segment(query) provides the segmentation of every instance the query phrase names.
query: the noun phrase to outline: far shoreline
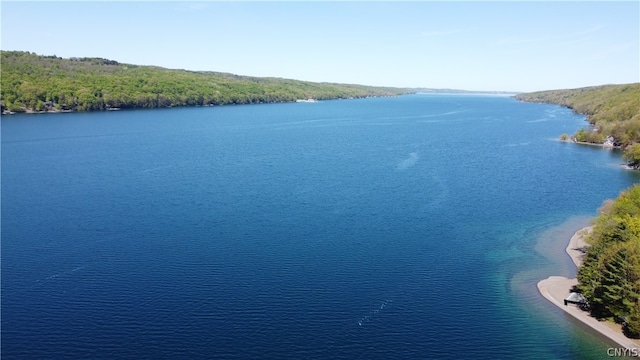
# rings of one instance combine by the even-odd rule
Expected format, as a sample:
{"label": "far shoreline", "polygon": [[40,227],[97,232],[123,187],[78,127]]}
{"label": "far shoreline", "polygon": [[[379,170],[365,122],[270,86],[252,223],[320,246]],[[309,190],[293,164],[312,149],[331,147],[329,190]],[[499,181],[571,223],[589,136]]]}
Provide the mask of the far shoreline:
{"label": "far shoreline", "polygon": [[405,94],[377,95],[347,97],[340,97],[320,99],[311,98],[280,101],[249,102],[245,103],[231,103],[209,104],[181,105],[155,106],[149,107],[113,107],[88,110],[66,109],[60,109],[52,107],[46,110],[38,111],[28,108],[21,111],[13,111],[5,110],[0,114],[4,116],[15,115],[49,114],[70,113],[97,113],[117,111],[153,110],[162,109],[185,108],[217,107],[230,106],[255,105],[280,104],[307,103],[315,103],[324,101],[347,100],[355,100],[375,98],[386,98],[413,95],[417,93],[409,93]]}
{"label": "far shoreline", "polygon": [[558,141],[565,143],[569,143],[573,144],[589,146],[598,147],[605,149],[610,149],[612,150],[621,149],[621,146],[617,145],[608,145],[604,143],[593,143],[581,141],[577,141],[569,139],[565,140],[559,139]]}
{"label": "far shoreline", "polygon": [[[567,140],[558,139],[557,141],[561,143],[567,143],[579,145],[584,146],[600,148],[604,150],[617,151],[621,151],[624,149],[620,146],[614,146],[597,143],[581,142],[577,141]],[[636,171],[640,170],[640,168],[637,169],[625,163],[622,163],[618,165],[625,170]]]}
{"label": "far shoreline", "polygon": [[[626,354],[637,355],[640,349],[640,340],[627,338],[622,332],[619,325],[608,321],[601,321],[593,317],[587,312],[574,305],[564,305],[564,300],[571,290],[578,282],[576,278],[569,278],[561,276],[549,276],[547,279],[541,280],[537,283],[537,287],[541,295],[550,302],[571,316],[606,338],[623,348],[627,350]],[[592,231],[593,226],[588,226],[575,232],[571,238],[565,250],[570,257],[577,269],[582,263],[587,245],[584,239],[586,235]]]}

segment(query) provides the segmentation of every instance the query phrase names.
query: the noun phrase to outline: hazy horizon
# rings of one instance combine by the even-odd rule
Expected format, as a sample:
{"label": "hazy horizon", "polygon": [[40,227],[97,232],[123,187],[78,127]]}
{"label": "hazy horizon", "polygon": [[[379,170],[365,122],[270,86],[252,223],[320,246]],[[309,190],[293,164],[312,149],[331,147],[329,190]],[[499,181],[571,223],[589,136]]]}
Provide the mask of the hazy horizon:
{"label": "hazy horizon", "polygon": [[195,71],[214,71],[246,76],[283,78],[306,81],[411,88],[453,89],[472,91],[524,92],[639,82],[640,78],[639,2],[242,2],[13,2],[2,2],[2,50],[26,51],[62,57],[101,57],[125,63]]}

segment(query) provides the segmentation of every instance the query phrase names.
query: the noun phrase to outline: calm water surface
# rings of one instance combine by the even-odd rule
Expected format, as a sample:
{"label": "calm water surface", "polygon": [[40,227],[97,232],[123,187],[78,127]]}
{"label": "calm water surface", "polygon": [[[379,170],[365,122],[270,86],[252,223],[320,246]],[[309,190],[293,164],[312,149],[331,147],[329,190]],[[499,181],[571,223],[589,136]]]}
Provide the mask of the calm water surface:
{"label": "calm water surface", "polygon": [[612,151],[558,142],[553,139],[585,125],[584,118],[557,106],[521,103],[507,97],[443,95],[416,95],[399,97],[307,103],[111,112],[2,116],[2,254],[2,359],[51,358],[381,359],[500,358],[553,359],[597,359],[605,357],[608,344],[570,319],[539,296],[534,283],[550,275],[575,275],[563,250],[572,232],[587,224],[603,201],[639,180],[638,174],[620,169],[620,155]]}

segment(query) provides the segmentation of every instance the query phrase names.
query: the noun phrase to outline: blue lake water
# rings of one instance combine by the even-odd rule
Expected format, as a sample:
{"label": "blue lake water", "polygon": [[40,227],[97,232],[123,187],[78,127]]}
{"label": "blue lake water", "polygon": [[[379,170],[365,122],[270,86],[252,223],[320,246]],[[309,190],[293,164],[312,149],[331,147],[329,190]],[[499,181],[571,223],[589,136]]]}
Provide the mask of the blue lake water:
{"label": "blue lake water", "polygon": [[500,96],[414,95],[401,97],[300,103],[109,112],[3,116],[1,121],[2,359],[49,358],[386,359],[437,359],[444,358],[603,359],[609,344],[571,320],[537,293],[535,282],[550,275],[575,275],[564,249],[573,231],[587,224],[601,203],[640,179],[639,174],[621,169],[619,152],[555,141],[561,133],[571,133],[586,124],[584,118],[558,106],[522,103]]}

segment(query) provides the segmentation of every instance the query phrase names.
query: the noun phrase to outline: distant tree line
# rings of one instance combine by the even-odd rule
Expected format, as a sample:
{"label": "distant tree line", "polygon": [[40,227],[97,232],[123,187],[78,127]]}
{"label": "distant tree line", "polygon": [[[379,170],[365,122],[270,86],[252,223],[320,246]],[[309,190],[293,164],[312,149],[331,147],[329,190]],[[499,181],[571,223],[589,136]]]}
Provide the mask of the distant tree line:
{"label": "distant tree line", "polygon": [[598,318],[610,318],[623,325],[628,337],[640,337],[640,185],[636,185],[621,193],[617,199],[606,201],[599,211],[600,215],[596,218],[593,230],[586,238],[589,245],[584,262],[578,271],[579,289],[589,302],[591,314]]}
{"label": "distant tree line", "polygon": [[118,108],[152,108],[165,107],[286,102],[311,98],[318,100],[400,95],[415,92],[409,89],[309,82],[277,78],[264,78],[234,75],[228,73],[175,70],[151,66],[138,66],[101,58],[77,58],[65,59],[55,56],[42,56],[27,52],[1,51],[1,71],[0,102],[3,112],[48,111],[70,110],[77,111],[91,111]]}
{"label": "distant tree line", "polygon": [[[570,108],[577,113],[586,115],[591,127],[585,129],[580,129],[571,137],[574,141],[601,144],[609,138],[613,146],[624,148],[624,158],[630,166],[640,169],[640,83],[618,85],[608,85],[566,90],[557,90],[537,92],[517,95],[517,99],[524,101],[556,104]],[[563,134],[561,138],[569,140],[569,135]]]}

